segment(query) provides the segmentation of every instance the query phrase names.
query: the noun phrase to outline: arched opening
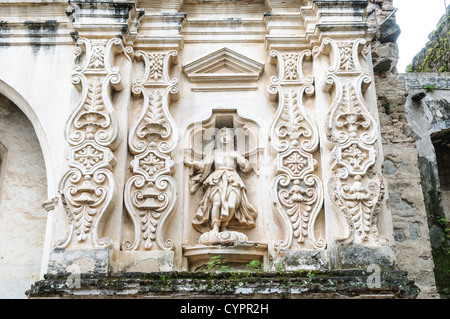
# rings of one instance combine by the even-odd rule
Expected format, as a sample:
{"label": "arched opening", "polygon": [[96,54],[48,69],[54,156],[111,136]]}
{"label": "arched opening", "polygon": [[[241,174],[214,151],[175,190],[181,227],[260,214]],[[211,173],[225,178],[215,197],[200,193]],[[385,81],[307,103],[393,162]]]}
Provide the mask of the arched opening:
{"label": "arched opening", "polygon": [[447,129],[431,136],[433,144],[435,149],[438,171],[441,195],[441,201],[445,218],[448,221],[450,221],[450,155],[450,129]]}
{"label": "arched opening", "polygon": [[39,278],[43,253],[47,214],[42,204],[47,198],[47,179],[44,158],[34,127],[25,114],[9,99],[0,93],[0,142],[2,146],[0,152],[0,298],[26,298],[25,292]]}

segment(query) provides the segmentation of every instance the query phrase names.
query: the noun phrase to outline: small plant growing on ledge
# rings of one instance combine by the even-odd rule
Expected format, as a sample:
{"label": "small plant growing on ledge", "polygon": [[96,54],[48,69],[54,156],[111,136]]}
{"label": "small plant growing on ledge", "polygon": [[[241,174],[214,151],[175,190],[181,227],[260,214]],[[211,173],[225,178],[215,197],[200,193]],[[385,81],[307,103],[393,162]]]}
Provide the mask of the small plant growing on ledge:
{"label": "small plant growing on ledge", "polygon": [[424,89],[425,89],[427,93],[434,92],[436,90],[436,86],[434,85],[429,84],[425,86],[424,85]]}
{"label": "small plant growing on ledge", "polygon": [[278,262],[275,263],[275,267],[277,272],[279,273],[283,273],[281,272],[285,271],[285,267],[283,263],[278,261]]}
{"label": "small plant growing on ledge", "polygon": [[222,256],[220,255],[216,255],[218,256],[214,256],[210,257],[209,261],[205,264],[206,269],[209,270],[217,269],[220,265],[221,266],[222,261],[221,260]]}
{"label": "small plant growing on ledge", "polygon": [[247,268],[252,271],[259,272],[263,271],[264,267],[264,265],[261,261],[257,260],[252,260],[247,264]]}

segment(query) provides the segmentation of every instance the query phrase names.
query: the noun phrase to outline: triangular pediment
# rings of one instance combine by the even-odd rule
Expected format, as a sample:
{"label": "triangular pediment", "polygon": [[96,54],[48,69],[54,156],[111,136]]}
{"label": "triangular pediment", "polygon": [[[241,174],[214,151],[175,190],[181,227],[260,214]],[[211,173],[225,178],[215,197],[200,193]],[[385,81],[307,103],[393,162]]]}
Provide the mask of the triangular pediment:
{"label": "triangular pediment", "polygon": [[234,51],[226,47],[213,52],[186,64],[183,65],[183,72],[187,75],[191,82],[221,82],[225,81],[230,82],[246,82],[253,82],[258,80],[264,68],[264,63],[259,62],[248,57],[240,53]]}

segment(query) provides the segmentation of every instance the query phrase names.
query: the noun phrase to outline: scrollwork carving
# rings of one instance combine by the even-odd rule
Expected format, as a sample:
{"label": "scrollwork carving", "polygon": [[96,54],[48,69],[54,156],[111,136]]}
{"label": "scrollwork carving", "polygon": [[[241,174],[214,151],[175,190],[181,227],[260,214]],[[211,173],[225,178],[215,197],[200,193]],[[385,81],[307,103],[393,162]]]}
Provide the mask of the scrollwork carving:
{"label": "scrollwork carving", "polygon": [[284,222],[286,231],[284,239],[274,242],[274,248],[278,250],[291,248],[292,239],[296,238],[298,244],[317,249],[325,248],[326,244],[325,240],[321,238],[317,240],[314,227],[316,219],[322,208],[323,202],[323,186],[319,177],[313,174],[318,164],[312,154],[318,149],[319,139],[317,128],[309,118],[302,102],[304,94],[310,95],[314,93],[313,77],[304,77],[302,66],[304,59],[312,55],[311,51],[305,50],[301,52],[285,52],[271,51],[272,63],[277,63],[279,73],[277,77],[272,77],[268,92],[273,96],[278,96],[278,108],[273,121],[271,132],[271,142],[273,147],[278,153],[276,160],[277,170],[272,189],[274,203],[277,211]]}
{"label": "scrollwork carving", "polygon": [[175,204],[174,198],[176,198],[176,188],[174,180],[169,176],[161,175],[153,181],[148,181],[143,175],[133,175],[127,182],[125,190],[125,204],[127,208],[133,214],[130,214],[135,226],[135,237],[133,242],[125,241],[122,246],[126,250],[150,250],[156,240],[159,247],[165,250],[170,250],[174,247],[171,240],[164,241],[162,237],[160,224],[161,226],[167,217],[167,212],[171,212]]}
{"label": "scrollwork carving", "polygon": [[327,38],[322,41],[321,47],[313,50],[318,54],[327,54],[331,56],[332,65],[326,73],[323,87],[325,91],[334,90],[334,96],[326,123],[327,138],[332,149],[333,162],[331,166],[331,177],[329,181],[330,198],[344,216],[348,227],[347,235],[343,238],[336,239],[336,243],[363,245],[373,244],[378,245],[385,245],[388,241],[379,235],[376,222],[384,192],[384,186],[380,172],[375,172],[374,166],[377,160],[376,143],[379,133],[375,120],[369,111],[363,97],[363,93],[371,82],[371,78],[362,67],[368,51],[365,40],[359,39],[352,41],[337,41]]}
{"label": "scrollwork carving", "polygon": [[361,55],[364,60],[369,52],[367,40],[361,39],[362,38],[351,41],[336,41],[330,38],[324,38],[320,47],[313,48],[313,51],[316,55],[321,54],[330,55],[332,59],[332,65],[329,67],[327,72],[344,75],[353,74],[358,75],[366,72],[363,67],[360,61]]}
{"label": "scrollwork carving", "polygon": [[377,225],[377,220],[380,209],[381,201],[384,195],[384,185],[381,177],[369,178],[365,176],[357,175],[352,178],[343,179],[338,176],[338,174],[334,174],[330,181],[330,187],[332,194],[332,199],[343,213],[347,222],[349,229],[346,237],[336,239],[336,242],[347,245],[354,244],[374,243],[379,245],[383,245],[387,244],[387,239],[379,235]]}
{"label": "scrollwork carving", "polygon": [[328,133],[328,139],[334,143],[346,143],[348,139],[357,137],[367,144],[373,144],[378,136],[378,131],[373,117],[367,109],[361,95],[361,84],[367,76],[364,74],[357,78],[357,83],[355,86],[351,80],[342,80],[343,84],[337,77],[330,77],[336,84],[337,95],[331,108],[327,129]]}
{"label": "scrollwork carving", "polygon": [[81,97],[66,123],[65,134],[66,141],[70,144],[68,159],[69,170],[60,181],[59,188],[65,208],[69,215],[69,228],[66,238],[57,243],[57,247],[66,247],[72,243],[75,236],[77,245],[90,248],[112,246],[112,239],[99,237],[101,220],[114,208],[114,195],[116,191],[117,183],[112,170],[116,163],[115,157],[113,152],[119,143],[119,127],[110,95],[112,89],[121,90],[121,78],[118,67],[113,65],[115,55],[122,53],[125,49],[120,39],[107,39],[91,40],[80,37],[77,41],[78,46],[75,52],[76,63],[73,84],[81,90]]}
{"label": "scrollwork carving", "polygon": [[307,238],[311,241],[313,248],[319,249],[327,247],[324,239],[320,238],[316,240],[314,228],[315,222],[323,203],[323,197],[322,184],[319,178],[312,174],[307,175],[302,179],[292,179],[286,174],[280,174],[275,179],[273,189],[275,196],[275,203],[277,208],[283,212],[282,216],[286,224],[289,225],[287,235],[284,240],[279,241],[275,245],[277,249],[288,249],[291,245],[292,239],[294,236],[299,244],[303,244]]}
{"label": "scrollwork carving", "polygon": [[72,224],[70,230],[70,235],[65,243],[61,243],[61,247],[68,245],[74,232],[78,242],[84,242],[89,241],[94,247],[109,246],[112,241],[108,238],[99,238],[98,233],[99,224],[110,205],[115,192],[116,182],[113,174],[107,169],[98,169],[92,175],[88,174],[82,174],[78,169],[73,169],[64,176],[62,181],[62,185],[67,185],[64,189],[65,199],[65,203],[69,208],[73,215]]}
{"label": "scrollwork carving", "polygon": [[176,147],[177,141],[176,127],[168,108],[170,97],[175,97],[178,91],[176,79],[170,79],[168,75],[171,59],[177,56],[177,51],[161,52],[145,52],[140,50],[136,52],[135,59],[144,61],[144,74],[143,78],[136,80],[132,88],[133,94],[143,102],[140,113],[130,128],[128,142],[130,153],[134,155],[130,163],[132,175],[127,181],[125,187],[125,205],[134,225],[134,238],[132,242],[126,240],[122,245],[124,250],[149,250],[154,249],[173,250],[174,246],[171,240],[163,240],[162,229],[166,219],[173,210],[177,198],[175,182],[171,176],[173,172],[174,163],[171,157],[171,151]]}

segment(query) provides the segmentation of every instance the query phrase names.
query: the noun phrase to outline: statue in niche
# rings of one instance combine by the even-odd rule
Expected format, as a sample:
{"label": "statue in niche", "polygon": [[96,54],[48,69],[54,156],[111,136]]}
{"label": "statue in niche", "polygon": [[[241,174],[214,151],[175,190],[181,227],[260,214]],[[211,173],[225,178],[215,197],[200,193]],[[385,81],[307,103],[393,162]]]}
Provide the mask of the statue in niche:
{"label": "statue in niche", "polygon": [[243,154],[235,150],[234,143],[234,133],[230,128],[224,127],[219,130],[216,136],[216,147],[205,155],[201,161],[185,160],[185,164],[192,169],[191,180],[194,186],[191,190],[195,191],[199,185],[203,184],[205,192],[192,221],[193,226],[202,234],[199,240],[199,244],[212,244],[229,243],[248,240],[247,236],[240,232],[227,230],[232,222],[236,228],[254,228],[257,215],[256,210],[247,197],[246,188],[243,181],[237,172],[238,167],[244,173],[252,171],[252,166]]}

